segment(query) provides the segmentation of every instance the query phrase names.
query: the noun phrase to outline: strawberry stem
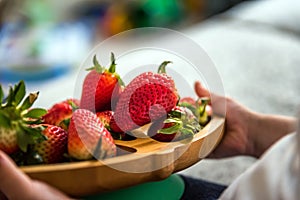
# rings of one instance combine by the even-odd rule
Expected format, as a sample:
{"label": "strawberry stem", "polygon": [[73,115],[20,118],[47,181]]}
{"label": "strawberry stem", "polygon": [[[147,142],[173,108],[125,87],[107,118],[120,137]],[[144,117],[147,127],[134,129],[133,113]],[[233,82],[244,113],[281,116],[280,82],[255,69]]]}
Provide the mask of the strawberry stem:
{"label": "strawberry stem", "polygon": [[113,53],[111,51],[111,64],[109,69],[107,70],[111,73],[115,73],[116,68],[115,57]]}
{"label": "strawberry stem", "polygon": [[203,116],[206,110],[206,106],[207,106],[210,100],[210,99],[206,97],[202,97],[201,99],[200,97],[201,102],[200,109],[200,116]]}
{"label": "strawberry stem", "polygon": [[115,56],[113,52],[111,52],[111,64],[109,70],[108,68],[108,72],[113,73],[114,73],[118,80],[119,85],[121,86],[125,86],[125,84],[119,75],[119,74],[116,73],[115,72],[116,70]]}
{"label": "strawberry stem", "polygon": [[93,65],[95,66],[86,69],[87,71],[94,70],[98,73],[100,74],[106,69],[104,67],[100,65],[96,57],[96,53],[93,58]]}
{"label": "strawberry stem", "polygon": [[158,72],[159,74],[166,73],[166,67],[169,63],[173,63],[170,61],[163,61],[165,62],[161,63],[158,69]]}

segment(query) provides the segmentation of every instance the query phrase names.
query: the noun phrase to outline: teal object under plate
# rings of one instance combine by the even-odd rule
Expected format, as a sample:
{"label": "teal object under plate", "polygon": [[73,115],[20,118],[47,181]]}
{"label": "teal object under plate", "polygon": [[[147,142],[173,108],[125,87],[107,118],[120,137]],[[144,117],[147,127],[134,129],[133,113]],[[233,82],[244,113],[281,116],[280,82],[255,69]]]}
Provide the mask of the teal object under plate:
{"label": "teal object under plate", "polygon": [[152,199],[159,200],[176,200],[180,199],[184,192],[184,182],[180,176],[176,174],[174,174],[164,180],[155,182],[150,182],[131,187],[107,193],[96,195],[90,196],[83,199],[90,200],[121,200],[119,199],[126,200],[154,200]]}

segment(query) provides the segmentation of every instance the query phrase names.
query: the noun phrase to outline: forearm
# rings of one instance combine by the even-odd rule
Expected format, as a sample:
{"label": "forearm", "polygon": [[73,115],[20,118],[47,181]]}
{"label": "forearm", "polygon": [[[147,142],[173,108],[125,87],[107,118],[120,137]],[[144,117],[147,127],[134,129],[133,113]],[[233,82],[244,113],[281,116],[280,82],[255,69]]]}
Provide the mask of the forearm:
{"label": "forearm", "polygon": [[296,122],[296,118],[277,115],[270,115],[264,114],[252,113],[251,118],[249,122],[249,128],[248,130],[249,140],[252,141],[252,156],[259,157],[274,143],[282,137],[296,130],[297,123]]}

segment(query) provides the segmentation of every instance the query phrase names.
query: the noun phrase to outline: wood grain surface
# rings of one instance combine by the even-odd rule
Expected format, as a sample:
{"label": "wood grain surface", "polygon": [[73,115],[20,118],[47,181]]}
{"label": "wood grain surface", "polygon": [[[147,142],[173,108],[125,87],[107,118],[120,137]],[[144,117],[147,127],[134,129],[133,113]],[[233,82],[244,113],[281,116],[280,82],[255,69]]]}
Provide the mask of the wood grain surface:
{"label": "wood grain surface", "polygon": [[93,194],[116,190],[151,181],[155,181],[162,180],[170,176],[171,174],[187,168],[191,166],[207,156],[216,146],[222,137],[224,125],[224,118],[214,116],[210,122],[198,133],[192,139],[166,143],[167,142],[159,142],[145,136],[146,129],[134,133],[139,138],[129,141],[124,141],[116,140],[115,142],[122,155],[115,157],[99,161],[95,160],[70,163],[62,163],[58,164],[21,167],[21,169],[32,178],[45,182],[74,197],[80,197]]}

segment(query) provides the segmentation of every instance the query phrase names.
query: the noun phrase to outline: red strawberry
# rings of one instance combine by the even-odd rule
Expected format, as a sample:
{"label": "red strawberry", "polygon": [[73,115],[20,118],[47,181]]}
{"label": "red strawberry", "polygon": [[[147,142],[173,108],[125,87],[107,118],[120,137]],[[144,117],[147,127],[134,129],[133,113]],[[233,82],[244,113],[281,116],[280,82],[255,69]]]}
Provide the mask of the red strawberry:
{"label": "red strawberry", "polygon": [[159,66],[158,73],[146,72],[141,74],[133,79],[121,94],[116,106],[113,123],[111,123],[111,129],[115,132],[126,132],[134,129],[144,125],[148,123],[152,120],[158,119],[164,116],[176,106],[178,100],[178,96],[176,87],[173,79],[165,73],[165,68],[169,61],[165,61]]}
{"label": "red strawberry", "polygon": [[[116,67],[114,54],[112,52],[111,57],[111,64],[108,70],[101,66],[98,62],[95,55],[93,61],[94,66],[87,70],[91,70],[87,75],[84,80],[80,104],[80,108],[89,110],[95,112],[107,110],[112,110],[112,106],[113,108],[122,90],[123,83],[119,76],[115,71],[115,67]],[[112,95],[115,97],[112,99]]]}
{"label": "red strawberry", "polygon": [[79,104],[79,100],[75,99],[68,99],[66,100],[55,104],[48,110],[47,114],[42,117],[44,123],[62,127],[62,129],[63,127],[66,131],[68,126],[68,121],[71,117],[74,110],[74,109],[78,108]]}
{"label": "red strawberry", "polygon": [[1,84],[0,87],[0,149],[8,154],[14,153],[20,149],[22,151],[26,153],[28,145],[36,143],[38,139],[39,140],[45,138],[41,132],[40,128],[35,128],[29,125],[35,123],[39,123],[40,117],[46,113],[46,110],[38,108],[29,109],[38,97],[38,93],[31,93],[24,99],[26,92],[24,80],[20,82],[9,89],[8,97],[4,98],[4,94]]}
{"label": "red strawberry", "polygon": [[154,122],[150,127],[148,131],[148,135],[154,139],[163,142],[177,141],[180,140],[193,137],[193,135],[197,133],[201,128],[197,120],[197,119],[191,111],[187,108],[177,106],[169,113],[168,114],[168,118],[166,119],[160,119]]}
{"label": "red strawberry", "polygon": [[93,156],[99,159],[103,159],[107,157],[112,157],[116,155],[116,146],[112,137],[108,130],[106,129],[97,116],[97,115],[88,110],[83,109],[79,109],[74,112],[69,125],[68,150],[69,155],[74,158],[80,160],[85,160],[92,159]]}
{"label": "red strawberry", "polygon": [[[97,116],[103,124],[105,128],[109,131],[110,131],[111,134],[114,139],[121,139],[123,140],[128,139],[128,135],[124,133],[118,133],[112,132],[110,127],[111,123],[115,123],[112,121],[114,120],[113,117],[113,113],[115,112],[108,110],[107,111],[97,112],[96,114]],[[130,140],[130,137],[129,138]]]}
{"label": "red strawberry", "polygon": [[33,150],[35,151],[42,157],[43,163],[47,164],[56,163],[63,161],[64,157],[64,155],[67,151],[67,148],[68,134],[65,130],[57,126],[51,125],[42,125],[46,128],[43,131],[43,133],[47,138],[48,139],[39,143],[35,144]]}
{"label": "red strawberry", "polygon": [[105,128],[107,128],[108,129],[110,125],[111,120],[113,116],[113,111],[107,110],[108,111],[97,112],[96,114],[97,116],[103,124]]}
{"label": "red strawberry", "polygon": [[2,128],[1,126],[0,131],[0,149],[8,154],[10,154],[16,152],[19,148],[17,142],[17,135],[16,130],[12,129]]}
{"label": "red strawberry", "polygon": [[[148,136],[156,140],[163,142],[169,142],[175,140],[176,135],[178,135],[177,132],[178,132],[178,128],[175,127],[181,123],[179,120],[178,122],[174,120],[172,123],[169,119],[168,121],[164,120],[158,120],[151,124],[151,125],[148,131]],[[162,129],[166,129],[174,127],[173,128],[175,129],[168,134],[160,133],[161,128]]]}

